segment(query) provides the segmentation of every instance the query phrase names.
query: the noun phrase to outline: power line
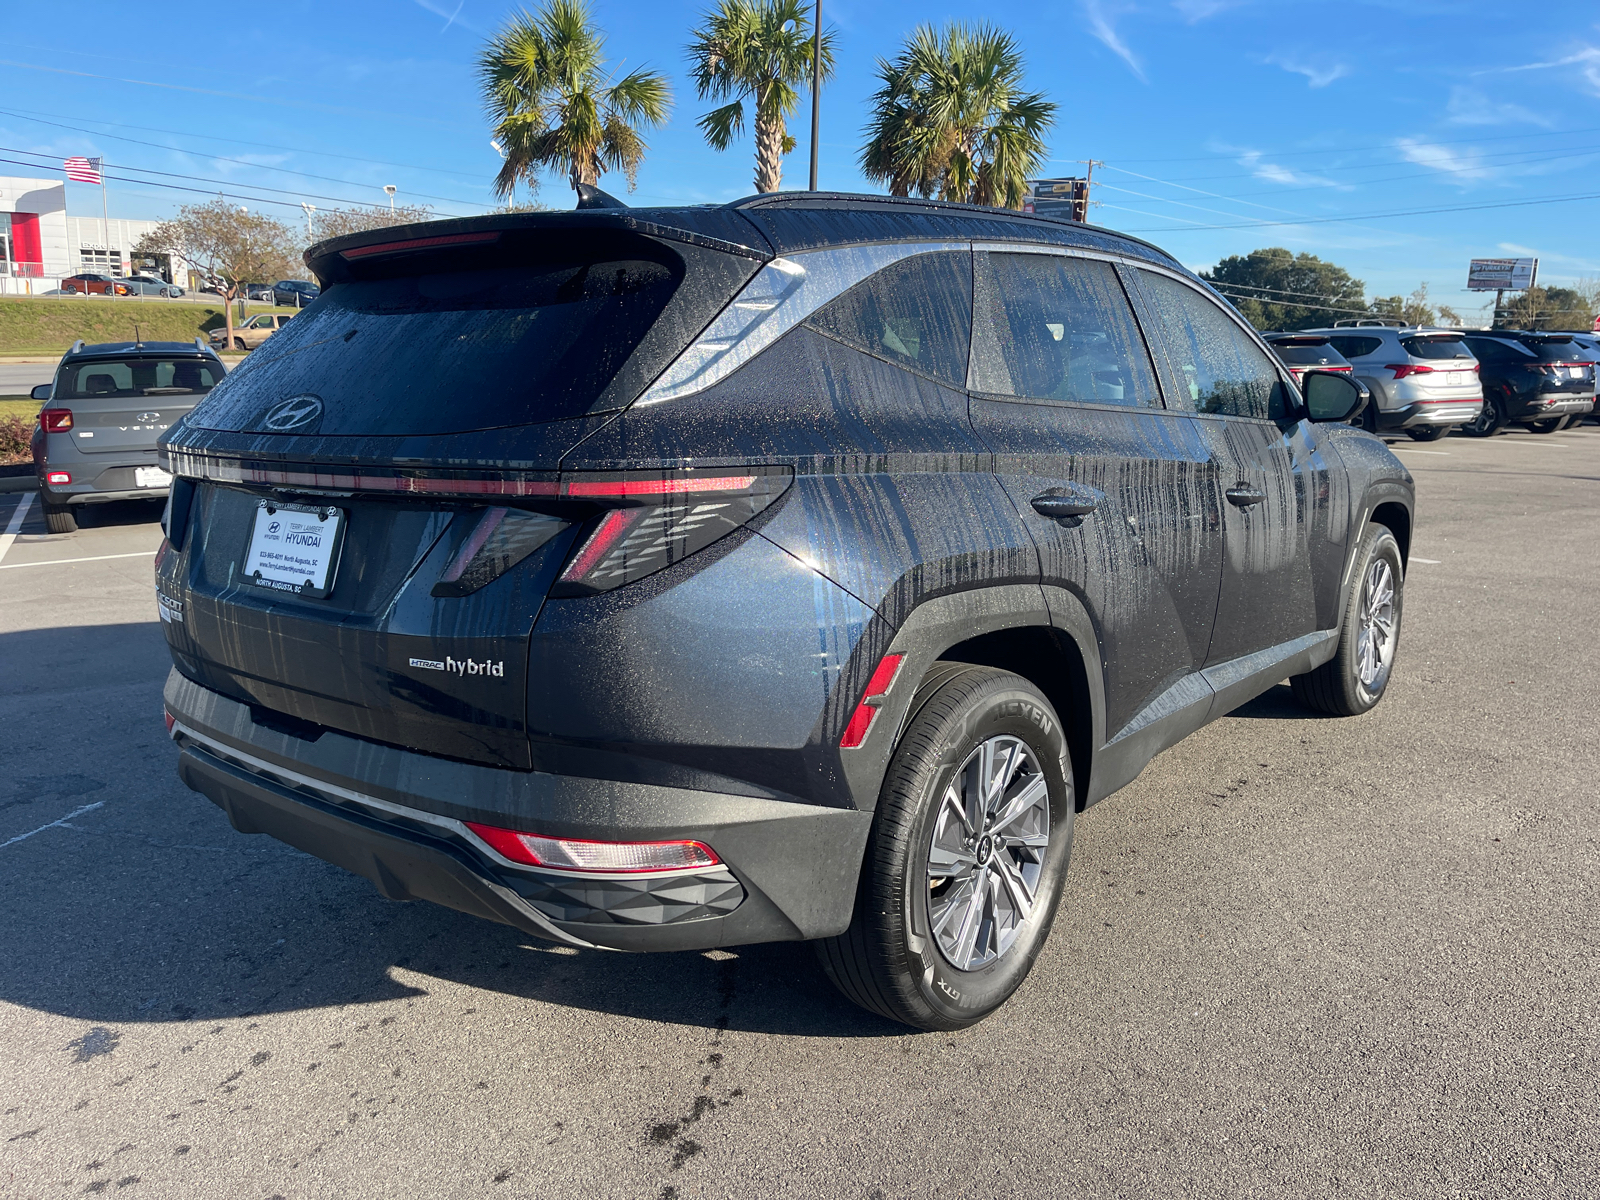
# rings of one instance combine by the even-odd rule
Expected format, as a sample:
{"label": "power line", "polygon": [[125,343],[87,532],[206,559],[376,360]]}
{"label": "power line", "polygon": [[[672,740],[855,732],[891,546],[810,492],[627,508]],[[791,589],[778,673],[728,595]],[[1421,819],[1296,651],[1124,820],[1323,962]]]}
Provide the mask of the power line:
{"label": "power line", "polygon": [[1439,214],[1586,201],[1600,200],[1600,192],[1576,195],[1470,205],[1427,208],[1320,218],[1301,218],[1296,220],[1274,221],[1260,220],[1235,224],[1200,225],[1194,230],[1148,229],[1131,229],[1121,231],[1131,233],[1170,233],[1203,230],[1244,229],[1390,219],[1413,216]]}
{"label": "power line", "polygon": [[[366,158],[339,152],[331,152],[206,134],[106,121],[98,118],[85,118],[34,110],[0,110],[0,115],[8,115],[27,120],[37,120],[42,117],[55,117],[61,120],[76,120],[98,125],[140,130],[229,144],[284,151],[347,161],[456,176],[471,173],[413,164],[404,164]],[[203,153],[196,151],[184,151],[180,148],[165,147],[187,153]],[[54,122],[42,121],[47,125]]]}
{"label": "power line", "polygon": [[[1456,139],[1431,139],[1432,144],[1447,145],[1546,137],[1570,136],[1579,134],[1600,133],[1600,127],[1587,127],[1573,130],[1556,130],[1539,133],[1514,134]],[[1260,155],[1280,158],[1313,154],[1327,155],[1332,154],[1365,152],[1370,150],[1387,149],[1392,147],[1385,144],[1372,146],[1321,148],[1280,151],[1262,151]],[[1123,159],[1128,162],[1170,162],[1213,161],[1227,159],[1236,160],[1240,155],[1239,151],[1229,153],[1165,158]],[[1065,162],[1070,160],[1052,160]]]}
{"label": "power line", "polygon": [[[90,135],[99,138],[108,138],[133,144],[184,154],[197,153],[179,148],[113,134],[101,133],[35,117],[21,116],[22,119]],[[348,179],[315,174],[267,164],[254,163],[247,160],[209,153],[205,156],[216,161],[236,163],[256,169],[296,175],[306,178],[359,186]],[[407,192],[418,197],[449,203],[472,203],[455,198],[435,196],[418,192]],[[17,115],[0,110],[0,115]],[[124,169],[143,170],[125,166]],[[19,151],[25,153],[36,153],[31,151]]]}

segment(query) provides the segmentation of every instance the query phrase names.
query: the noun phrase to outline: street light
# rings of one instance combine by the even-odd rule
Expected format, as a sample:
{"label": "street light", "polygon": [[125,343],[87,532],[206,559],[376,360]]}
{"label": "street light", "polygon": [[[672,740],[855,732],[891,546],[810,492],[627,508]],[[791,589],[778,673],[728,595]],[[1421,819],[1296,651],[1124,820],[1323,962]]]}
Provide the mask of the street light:
{"label": "street light", "polygon": [[301,206],[306,215],[307,225],[308,240],[314,242],[314,232],[313,215],[316,210],[316,206],[306,202],[301,202]]}
{"label": "street light", "polygon": [[395,206],[394,200],[397,190],[396,185],[383,185],[383,191],[389,196],[389,206],[392,212]]}

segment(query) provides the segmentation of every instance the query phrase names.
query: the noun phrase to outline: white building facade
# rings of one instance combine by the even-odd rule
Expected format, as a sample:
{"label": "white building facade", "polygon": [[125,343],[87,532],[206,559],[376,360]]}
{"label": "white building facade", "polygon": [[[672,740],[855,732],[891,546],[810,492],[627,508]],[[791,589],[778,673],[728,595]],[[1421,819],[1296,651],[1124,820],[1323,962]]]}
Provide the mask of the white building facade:
{"label": "white building facade", "polygon": [[188,265],[181,259],[164,255],[136,258],[132,251],[142,237],[157,228],[157,221],[67,215],[65,184],[61,180],[0,176],[0,295],[42,294],[58,288],[60,279],[85,272],[117,276],[144,272],[188,287]]}

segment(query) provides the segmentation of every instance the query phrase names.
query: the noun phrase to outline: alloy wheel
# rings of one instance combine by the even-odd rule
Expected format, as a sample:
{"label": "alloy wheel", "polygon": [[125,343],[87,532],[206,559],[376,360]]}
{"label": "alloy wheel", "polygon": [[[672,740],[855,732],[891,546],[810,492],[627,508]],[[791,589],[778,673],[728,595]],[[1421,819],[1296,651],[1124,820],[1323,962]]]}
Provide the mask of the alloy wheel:
{"label": "alloy wheel", "polygon": [[1375,558],[1369,567],[1363,584],[1357,645],[1357,674],[1362,686],[1370,693],[1381,692],[1393,661],[1396,637],[1395,616],[1395,574],[1387,558]]}
{"label": "alloy wheel", "polygon": [[1028,745],[1014,736],[1002,735],[987,739],[971,753],[945,789],[935,821],[927,863],[929,925],[942,956],[958,970],[971,971],[983,968],[1006,954],[1035,908],[1039,879],[1051,839],[1048,783]]}

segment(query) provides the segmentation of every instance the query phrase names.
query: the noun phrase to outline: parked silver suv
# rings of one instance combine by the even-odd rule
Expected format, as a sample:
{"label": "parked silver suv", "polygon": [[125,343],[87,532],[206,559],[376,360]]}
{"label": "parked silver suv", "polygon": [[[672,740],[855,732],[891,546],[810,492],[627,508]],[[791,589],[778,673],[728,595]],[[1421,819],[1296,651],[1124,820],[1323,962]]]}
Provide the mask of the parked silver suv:
{"label": "parked silver suv", "polygon": [[63,357],[52,383],[33,388],[32,397],[43,402],[31,445],[47,527],[52,534],[76,531],[75,508],[85,504],[139,498],[166,500],[172,477],[158,462],[157,438],[192,408],[226,375],[218,355],[196,341],[188,343],[152,342],[89,344],[79,341]]}
{"label": "parked silver suv", "polygon": [[1375,320],[1363,319],[1303,333],[1326,335],[1333,347],[1351,363],[1356,379],[1370,389],[1373,398],[1363,415],[1364,426],[1378,435],[1403,431],[1417,441],[1435,441],[1451,429],[1476,419],[1482,409],[1483,395],[1476,359],[1457,330],[1388,324]]}

